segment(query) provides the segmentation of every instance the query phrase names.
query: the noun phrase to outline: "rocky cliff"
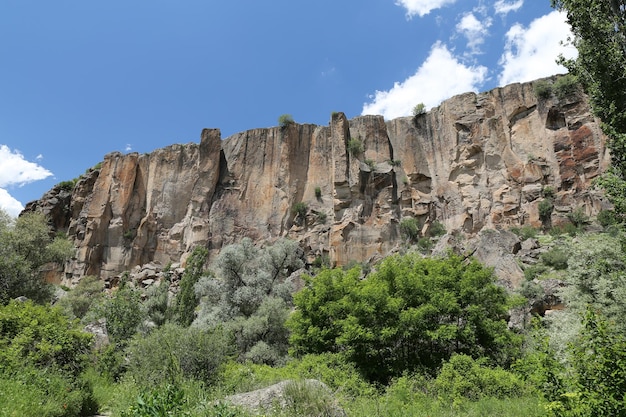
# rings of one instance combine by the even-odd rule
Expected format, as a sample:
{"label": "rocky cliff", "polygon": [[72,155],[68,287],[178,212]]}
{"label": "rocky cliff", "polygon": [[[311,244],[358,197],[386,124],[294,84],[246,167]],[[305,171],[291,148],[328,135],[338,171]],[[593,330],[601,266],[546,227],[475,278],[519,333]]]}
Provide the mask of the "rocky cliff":
{"label": "rocky cliff", "polygon": [[563,98],[537,98],[532,83],[515,84],[478,94],[469,93],[453,97],[425,114],[386,121],[380,116],[363,116],[348,120],[343,113],[334,113],[328,126],[292,123],[282,127],[248,130],[222,140],[218,129],[203,129],[199,144],[173,145],[144,155],[113,153],[106,155],[100,167],[83,176],[70,194],[56,187],[39,200],[28,205],[27,210],[44,210],[58,230],[66,230],[78,249],[76,257],[64,267],[67,280],[92,273],[106,278],[147,262],[170,263],[183,259],[195,245],[206,245],[213,255],[223,246],[249,236],[256,241],[272,240],[285,235],[300,242],[310,260],[325,255],[335,264],[368,260],[387,254],[404,241],[398,226],[404,217],[417,218],[424,234],[436,219],[449,230],[473,236],[483,229],[501,229],[516,225],[541,226],[537,207],[547,186],[554,194],[553,224],[565,220],[567,212],[582,206],[588,215],[594,215],[604,204],[601,193],[593,189],[590,182],[607,168],[609,158],[598,122],[591,114],[587,99],[580,91]]}

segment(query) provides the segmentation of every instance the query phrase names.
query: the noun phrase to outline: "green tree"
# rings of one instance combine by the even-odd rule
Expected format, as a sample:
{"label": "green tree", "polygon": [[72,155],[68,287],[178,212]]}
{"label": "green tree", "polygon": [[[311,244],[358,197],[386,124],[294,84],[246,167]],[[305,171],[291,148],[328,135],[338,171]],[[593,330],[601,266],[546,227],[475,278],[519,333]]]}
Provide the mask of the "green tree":
{"label": "green tree", "polygon": [[583,314],[588,306],[600,312],[610,320],[614,320],[619,329],[626,332],[626,324],[622,319],[626,314],[626,256],[624,250],[624,236],[612,236],[605,234],[584,236],[571,246],[566,280],[569,285],[561,291],[561,296],[569,308],[578,314]]}
{"label": "green tree", "polygon": [[282,128],[284,128],[294,123],[294,121],[293,117],[289,114],[282,114],[278,119],[279,126]]}
{"label": "green tree", "polygon": [[96,415],[97,407],[89,384],[82,376],[82,371],[87,367],[92,335],[82,331],[76,321],[69,320],[60,308],[35,304],[30,300],[26,302],[12,301],[0,308],[0,393],[0,416],[49,416],[70,417]]}
{"label": "green tree", "polygon": [[212,275],[203,277],[196,286],[196,294],[201,298],[199,314],[194,324],[206,328],[213,328],[222,324],[233,334],[241,358],[272,364],[280,362],[287,353],[288,336],[284,323],[292,304],[292,285],[287,279],[291,273],[303,267],[302,252],[297,243],[286,239],[280,240],[269,246],[262,248],[255,246],[250,239],[245,239],[240,243],[231,245],[224,248],[211,266]]}
{"label": "green tree", "polygon": [[128,341],[137,331],[138,327],[145,317],[141,308],[141,301],[139,292],[122,283],[116,291],[100,305],[95,307],[95,314],[106,319],[107,332],[111,340],[118,346],[125,346]]}
{"label": "green tree", "polygon": [[412,217],[406,217],[401,220],[400,225],[399,224],[401,234],[410,242],[417,242],[420,234],[420,227],[419,222],[416,218]]}
{"label": "green tree", "polygon": [[37,367],[57,369],[72,376],[78,376],[86,364],[86,355],[89,351],[92,336],[80,330],[77,323],[68,319],[61,309],[34,304],[30,301],[24,302],[12,301],[8,304],[0,307],[0,371],[10,368],[15,369],[27,365],[33,365]]}
{"label": "green tree", "polygon": [[612,159],[612,171],[600,181],[620,213],[626,212],[626,41],[626,3],[622,0],[551,0],[553,7],[565,11],[574,36],[570,41],[578,51],[578,57],[574,59],[561,59],[561,63],[567,67],[569,71],[579,79],[590,96],[594,113],[604,122],[603,129],[610,139],[609,145]]}
{"label": "green tree", "polygon": [[324,271],[295,296],[296,311],[289,322],[292,333],[293,352],[297,354],[330,352],[343,352],[370,380],[384,383],[406,371],[427,370],[433,372],[454,353],[463,353],[475,358],[486,357],[496,364],[507,365],[516,354],[521,340],[507,328],[507,295],[504,289],[495,285],[494,273],[474,260],[466,262],[460,257],[451,254],[444,258],[424,258],[416,254],[387,257],[375,271],[362,280],[357,279],[358,271]]}
{"label": "green tree", "polygon": [[204,268],[208,254],[208,250],[203,247],[195,247],[187,261],[186,267],[181,280],[179,292],[176,297],[174,306],[176,319],[178,323],[184,326],[189,326],[193,321],[195,317],[195,311],[199,301],[194,289],[194,287],[204,273]]}
{"label": "green tree", "polygon": [[43,281],[39,268],[49,262],[62,263],[72,255],[73,248],[70,242],[64,236],[52,237],[44,215],[37,213],[27,213],[14,220],[0,209],[0,304],[6,304],[10,299],[20,296],[25,296],[38,302],[48,301],[51,295],[50,286]]}
{"label": "green tree", "polygon": [[71,290],[67,295],[60,300],[57,304],[64,309],[70,317],[81,319],[87,314],[89,310],[103,299],[104,295],[104,282],[95,276],[84,276],[79,282],[77,286]]}
{"label": "green tree", "polygon": [[583,321],[583,328],[580,335],[574,343],[570,345],[570,356],[569,361],[573,377],[568,391],[560,396],[558,400],[549,403],[547,407],[550,416],[561,417],[579,417],[583,416],[604,417],[620,417],[626,414],[626,339],[622,331],[618,331],[602,315],[595,312],[591,308],[586,311]]}
{"label": "green tree", "polygon": [[155,329],[149,335],[136,335],[130,342],[125,352],[127,357],[128,365],[128,371],[141,387],[147,388],[167,384],[180,384],[183,379],[194,379],[209,383],[214,381],[219,368],[230,356],[233,350],[232,340],[221,327],[205,330],[194,327],[185,327],[172,323],[166,323],[165,325]]}

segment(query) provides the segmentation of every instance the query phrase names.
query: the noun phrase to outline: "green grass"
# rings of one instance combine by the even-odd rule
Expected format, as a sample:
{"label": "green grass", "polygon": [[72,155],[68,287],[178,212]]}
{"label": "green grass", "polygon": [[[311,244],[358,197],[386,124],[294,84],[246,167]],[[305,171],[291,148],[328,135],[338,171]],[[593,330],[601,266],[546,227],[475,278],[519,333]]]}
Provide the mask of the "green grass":
{"label": "green grass", "polygon": [[362,397],[344,406],[349,417],[433,417],[483,417],[487,416],[510,417],[529,417],[546,415],[544,409],[537,397],[529,397],[509,399],[504,400],[489,398],[474,402],[466,401],[460,401],[453,403],[445,403],[425,396],[421,398],[412,398],[407,401],[398,398],[380,397],[372,398]]}

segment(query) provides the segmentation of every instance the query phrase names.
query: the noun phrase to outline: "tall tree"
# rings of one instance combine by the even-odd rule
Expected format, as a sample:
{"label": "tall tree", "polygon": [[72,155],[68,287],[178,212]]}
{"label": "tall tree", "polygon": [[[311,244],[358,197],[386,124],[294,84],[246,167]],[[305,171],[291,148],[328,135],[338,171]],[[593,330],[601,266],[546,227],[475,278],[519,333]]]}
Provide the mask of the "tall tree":
{"label": "tall tree", "polygon": [[195,287],[197,296],[200,300],[200,309],[194,325],[209,328],[223,324],[233,336],[241,358],[258,363],[277,364],[282,362],[287,353],[288,343],[288,332],[284,324],[292,304],[292,286],[288,279],[291,273],[303,267],[302,251],[296,242],[285,239],[280,240],[269,246],[263,247],[255,246],[251,240],[246,238],[242,242],[225,247],[210,267],[212,274],[202,277]]}
{"label": "tall tree", "polygon": [[188,259],[186,268],[180,283],[180,287],[179,292],[175,300],[175,312],[176,320],[183,326],[190,326],[195,317],[195,310],[198,305],[198,298],[194,290],[194,287],[204,273],[204,267],[209,252],[206,248],[198,246],[193,251]]}
{"label": "tall tree", "polygon": [[403,256],[390,256],[380,264],[375,272],[360,281],[358,268],[345,272],[338,270],[324,270],[316,277],[307,281],[307,286],[295,296],[296,309],[289,321],[294,354],[333,352],[343,353],[370,380],[384,383],[406,371],[427,370],[434,371],[454,353],[464,353],[475,358],[488,357],[496,364],[507,364],[516,353],[521,340],[507,328],[507,295],[504,289],[496,285],[493,272],[473,260],[466,262],[460,257],[451,254],[445,258],[423,258],[419,255],[412,254]]}
{"label": "tall tree", "polygon": [[550,0],[553,7],[565,11],[574,36],[569,42],[578,49],[578,57],[574,59],[560,59],[561,63],[582,82],[591,99],[592,106],[595,113],[603,122],[603,129],[610,139],[609,145],[612,153],[612,171],[602,178],[601,183],[613,201],[618,212],[622,214],[626,213],[626,0]]}
{"label": "tall tree", "polygon": [[16,219],[11,218],[0,209],[0,304],[6,304],[12,297],[25,296],[38,302],[46,301],[50,296],[50,288],[43,280],[39,270],[43,265],[49,262],[63,262],[73,254],[73,246],[64,236],[52,237],[44,215],[37,213],[28,213]]}

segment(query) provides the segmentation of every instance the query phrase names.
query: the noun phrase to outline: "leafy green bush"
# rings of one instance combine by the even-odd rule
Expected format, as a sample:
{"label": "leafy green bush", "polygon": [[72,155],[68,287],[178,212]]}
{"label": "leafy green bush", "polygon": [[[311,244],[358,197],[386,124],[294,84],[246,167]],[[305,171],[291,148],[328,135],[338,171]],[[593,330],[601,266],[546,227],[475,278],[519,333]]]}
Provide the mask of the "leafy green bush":
{"label": "leafy green bush", "polygon": [[289,114],[282,114],[278,119],[278,123],[281,128],[284,128],[294,123],[294,121],[293,117]]}
{"label": "leafy green bush", "polygon": [[187,261],[186,267],[181,280],[179,292],[176,297],[174,304],[174,314],[178,323],[184,326],[189,326],[195,318],[195,310],[198,305],[199,300],[195,292],[194,287],[204,273],[204,268],[208,255],[208,251],[205,247],[197,246],[192,252]]}
{"label": "leafy green bush", "polygon": [[122,345],[134,335],[144,318],[144,314],[141,308],[140,292],[122,283],[118,289],[108,298],[94,308],[88,315],[97,318],[105,317],[106,321],[108,335],[112,342]]}
{"label": "leafy green bush", "polygon": [[321,211],[317,213],[317,218],[318,222],[323,224],[326,223],[327,219],[327,215],[326,212]]}
{"label": "leafy green bush", "polygon": [[68,319],[61,309],[24,302],[12,301],[5,306],[0,306],[0,393],[0,415],[24,415],[72,417],[93,414],[97,408],[90,388],[80,376],[87,363],[87,354],[93,337],[79,329],[77,323]]}
{"label": "leafy green bush", "polygon": [[426,111],[426,107],[424,103],[419,103],[413,107],[412,112],[413,116],[418,116],[424,114]]}
{"label": "leafy green bush", "polygon": [[76,179],[66,181],[62,181],[55,186],[63,190],[71,192],[74,188],[77,182],[78,182],[78,178],[74,178]]}
{"label": "leafy green bush", "polygon": [[573,225],[579,228],[589,223],[589,216],[587,216],[583,207],[579,207],[567,214],[568,218]]}
{"label": "leafy green bush", "polygon": [[534,83],[534,90],[537,97],[544,99],[549,99],[552,94],[552,87],[551,83],[546,80],[538,80],[538,81]]}
{"label": "leafy green bush", "polygon": [[567,269],[568,265],[568,254],[563,250],[558,248],[554,248],[546,252],[541,255],[541,259],[544,264],[553,268],[557,270],[562,270]]}
{"label": "leafy green bush", "polygon": [[50,369],[27,366],[23,366],[11,372],[0,372],[0,415],[7,416],[68,417],[90,416],[96,414],[99,409],[90,386],[81,378],[72,377],[61,372]]}
{"label": "leafy green bush", "polygon": [[552,199],[543,199],[545,200],[540,201],[538,205],[538,211],[540,220],[545,224],[549,222],[554,208],[553,204],[551,200]]}
{"label": "leafy green bush", "polygon": [[552,199],[554,198],[556,193],[554,187],[547,185],[542,188],[542,193],[543,197],[548,199]]}
{"label": "leafy green bush", "polygon": [[367,159],[363,162],[369,167],[370,170],[374,170],[376,167],[376,162],[372,159]]}
{"label": "leafy green bush", "polygon": [[233,352],[233,345],[230,337],[223,329],[219,328],[204,330],[193,327],[183,327],[169,323],[156,329],[146,336],[138,334],[130,343],[126,351],[128,366],[128,372],[140,386],[146,388],[163,384],[175,384],[184,379],[194,379],[203,381],[209,384],[215,381],[220,367]]}
{"label": "leafy green bush", "polygon": [[137,399],[135,404],[131,405],[127,411],[121,413],[121,417],[155,417],[180,416],[189,415],[185,410],[185,393],[180,387],[169,384],[149,391],[141,393]]}
{"label": "leafy green bush", "polygon": [[554,84],[554,90],[558,98],[562,100],[577,90],[579,85],[578,79],[572,74],[568,74],[558,78]]}
{"label": "leafy green bush", "polygon": [[292,214],[293,214],[302,218],[305,218],[308,210],[308,205],[304,202],[296,202],[292,207]]}
{"label": "leafy green bush", "polygon": [[570,357],[569,362],[573,369],[573,380],[568,392],[563,394],[556,400],[548,404],[546,408],[549,416],[562,417],[595,416],[607,417],[624,416],[624,394],[626,390],[626,339],[622,332],[617,331],[606,319],[589,308],[585,315],[581,334],[577,341],[570,345]]}
{"label": "leafy green bush", "polygon": [[321,198],[322,194],[321,188],[318,186],[314,189],[315,195],[317,199]]}
{"label": "leafy green bush", "polygon": [[284,409],[280,410],[280,415],[306,417],[316,417],[320,416],[337,417],[345,415],[340,412],[334,399],[330,392],[324,387],[311,381],[303,380],[294,380],[285,385],[284,394],[286,405]]}
{"label": "leafy green bush", "polygon": [[364,146],[362,141],[359,136],[355,138],[350,138],[347,143],[347,149],[350,155],[355,156],[359,155],[359,154],[363,153],[364,149]]}
{"label": "leafy green bush", "polygon": [[549,270],[548,266],[545,265],[541,263],[536,263],[538,264],[528,266],[523,269],[524,275],[527,281],[531,281]]}
{"label": "leafy green bush", "polygon": [[619,221],[616,214],[613,210],[603,210],[599,212],[597,216],[597,220],[600,224],[602,226],[606,228],[609,226],[613,225],[618,223]]}
{"label": "leafy green bush", "polygon": [[514,374],[500,368],[490,368],[485,365],[485,361],[475,360],[471,357],[466,355],[454,355],[444,364],[433,385],[435,393],[440,397],[452,400],[463,398],[475,401],[485,397],[503,398],[512,397],[518,397],[524,394],[526,390],[524,381]]}
{"label": "leafy green bush", "polygon": [[571,236],[576,236],[580,231],[579,227],[578,229],[574,224],[568,222],[564,224],[555,226],[551,228],[549,232],[551,236],[558,236],[562,235],[567,234]]}
{"label": "leafy green bush", "polygon": [[220,388],[229,393],[250,391],[288,379],[316,379],[325,383],[333,391],[346,398],[353,399],[360,396],[372,396],[375,392],[375,388],[366,381],[351,362],[347,361],[342,354],[325,353],[321,354],[310,354],[291,360],[283,367],[273,367],[262,364],[228,362],[222,369],[220,376]]}
{"label": "leafy green bush", "polygon": [[493,273],[474,260],[467,263],[460,257],[450,255],[445,258],[424,258],[417,254],[387,257],[372,274],[361,280],[357,267],[346,272],[339,270],[323,270],[313,279],[306,279],[306,285],[294,298],[297,309],[290,317],[288,325],[292,331],[290,339],[294,355],[310,353],[341,352],[371,381],[386,382],[404,372],[422,369],[433,371],[455,352],[488,357],[497,363],[506,364],[517,354],[520,339],[507,328],[507,295],[503,289],[495,285]]}
{"label": "leafy green bush", "polygon": [[84,276],[79,282],[77,286],[69,291],[67,295],[56,304],[61,307],[72,317],[82,319],[93,306],[102,301],[104,294],[104,283],[95,276]]}
{"label": "leafy green bush", "polygon": [[543,296],[544,292],[543,288],[539,285],[529,280],[526,280],[521,283],[519,290],[520,295],[524,297],[529,300],[534,300],[539,298]]}
{"label": "leafy green bush", "polygon": [[63,236],[51,237],[49,228],[45,216],[39,213],[27,213],[14,220],[0,209],[0,304],[6,304],[9,300],[20,296],[24,296],[37,302],[49,301],[51,296],[51,286],[45,283],[40,273],[40,267],[49,262],[62,263],[72,255],[74,246]]}
{"label": "leafy green bush", "polygon": [[428,232],[431,237],[435,237],[445,235],[447,232],[445,226],[440,222],[436,220],[431,225]]}
{"label": "leafy green bush", "polygon": [[430,238],[426,237],[418,238],[417,245],[421,252],[426,253],[427,253],[431,250],[434,245],[433,241]]}
{"label": "leafy green bush", "polygon": [[203,277],[195,287],[196,293],[201,298],[199,314],[193,325],[209,329],[222,326],[232,335],[239,359],[259,361],[266,363],[277,363],[282,362],[287,353],[288,334],[284,322],[292,305],[292,283],[287,280],[290,274],[304,266],[302,251],[297,243],[286,239],[280,240],[269,246],[262,248],[255,246],[250,239],[244,239],[241,243],[228,246],[224,248],[211,266],[214,275]]}
{"label": "leafy green bush", "polygon": [[169,289],[171,281],[169,274],[168,268],[164,269],[165,276],[158,285],[153,285],[148,288],[147,297],[143,305],[144,312],[147,319],[156,325],[160,326],[170,319],[173,314],[173,309],[169,302]]}
{"label": "leafy green bush", "polygon": [[71,321],[66,317],[61,309],[34,304],[30,301],[24,302],[11,301],[8,305],[0,307],[0,368],[17,369],[25,364],[29,364],[36,367],[58,369],[72,376],[79,375],[86,363],[86,357],[92,340],[92,336],[80,330],[77,323]]}
{"label": "leafy green bush", "polygon": [[419,222],[416,218],[412,217],[406,217],[401,220],[400,225],[400,231],[403,236],[408,240],[414,242],[418,240],[420,232],[420,227]]}
{"label": "leafy green bush", "polygon": [[527,225],[521,227],[513,227],[509,230],[518,236],[523,240],[529,239],[532,238],[536,238],[537,234],[538,233],[536,229],[531,226]]}

